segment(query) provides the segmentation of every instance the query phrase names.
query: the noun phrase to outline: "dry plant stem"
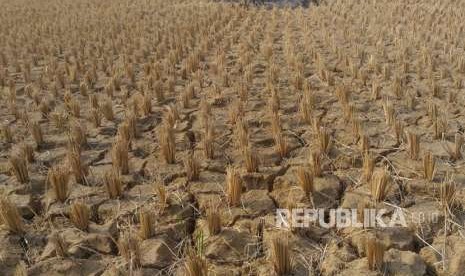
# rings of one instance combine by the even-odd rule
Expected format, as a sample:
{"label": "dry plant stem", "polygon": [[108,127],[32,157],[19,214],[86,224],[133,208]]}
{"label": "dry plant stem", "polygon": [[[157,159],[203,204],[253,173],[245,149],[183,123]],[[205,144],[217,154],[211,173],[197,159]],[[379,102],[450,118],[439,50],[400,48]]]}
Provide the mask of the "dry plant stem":
{"label": "dry plant stem", "polygon": [[300,167],[296,170],[296,174],[298,181],[299,185],[307,197],[311,198],[313,196],[314,188],[314,183],[313,174],[308,170],[304,168]]}
{"label": "dry plant stem", "polygon": [[374,173],[371,180],[371,194],[372,198],[375,203],[381,202],[386,198],[389,186],[391,183],[391,178],[389,173],[387,169],[383,169]]}
{"label": "dry plant stem", "polygon": [[208,265],[206,259],[192,249],[188,249],[186,260],[184,265],[185,269],[185,275],[188,276],[204,276],[208,275]]}
{"label": "dry plant stem", "polygon": [[195,181],[199,179],[200,170],[200,166],[199,162],[197,158],[194,154],[189,154],[185,160],[184,161],[184,166],[186,171],[187,179],[190,181]]}
{"label": "dry plant stem", "polygon": [[71,207],[70,215],[70,219],[75,227],[83,231],[87,231],[90,223],[90,208],[86,205],[87,204],[75,202]]}
{"label": "dry plant stem", "polygon": [[5,125],[3,126],[1,131],[3,139],[6,143],[13,143],[13,135],[11,129],[9,125]]}
{"label": "dry plant stem", "polygon": [[207,210],[206,219],[207,217],[207,224],[209,233],[211,236],[219,234],[221,231],[221,218],[220,213],[219,213],[217,208],[211,207]]}
{"label": "dry plant stem", "polygon": [[69,171],[63,167],[59,166],[55,166],[55,167],[50,168],[48,172],[48,180],[54,192],[55,198],[58,202],[64,203],[68,197],[68,189],[69,175]]}
{"label": "dry plant stem", "polygon": [[321,152],[328,154],[331,148],[332,143],[331,138],[331,136],[329,130],[321,126],[317,133],[317,137],[319,144]]}
{"label": "dry plant stem", "polygon": [[113,166],[118,172],[124,175],[128,174],[129,172],[129,144],[128,140],[124,139],[125,138],[118,137],[116,142],[113,146],[111,150],[111,155]]}
{"label": "dry plant stem", "polygon": [[161,128],[160,133],[160,138],[159,136],[160,141],[161,153],[166,163],[170,164],[174,164],[176,161],[176,149],[174,131],[173,127],[166,123],[164,123]]}
{"label": "dry plant stem", "polygon": [[238,172],[235,168],[231,167],[230,166],[227,170],[226,180],[227,184],[227,195],[228,203],[232,206],[238,206],[240,202],[241,198],[242,190],[242,181]]}
{"label": "dry plant stem", "polygon": [[50,237],[50,240],[54,247],[55,253],[57,256],[62,257],[66,257],[68,254],[68,245],[60,234],[56,232],[53,232]]}
{"label": "dry plant stem", "polygon": [[4,197],[0,197],[0,221],[6,228],[9,232],[15,234],[20,235],[24,235],[25,231],[22,219],[16,206],[8,199]]}
{"label": "dry plant stem", "polygon": [[103,179],[106,189],[106,190],[110,199],[115,199],[121,197],[122,193],[123,193],[122,182],[120,174],[118,170],[113,168],[112,170],[106,173],[105,172],[104,179]]}
{"label": "dry plant stem", "polygon": [[140,261],[141,261],[141,257],[140,240],[133,236],[129,233],[125,233],[120,236],[120,237],[118,241],[118,247],[119,253],[126,261],[129,265],[130,267],[134,268],[138,268],[141,266]]}
{"label": "dry plant stem", "polygon": [[24,184],[29,182],[29,176],[26,159],[23,158],[25,157],[21,157],[18,155],[12,155],[9,159],[9,161],[10,167],[18,182],[22,183]]}
{"label": "dry plant stem", "polygon": [[18,147],[20,152],[26,159],[28,163],[33,163],[35,160],[34,152],[33,147],[29,144],[25,143],[21,143]]}
{"label": "dry plant stem", "polygon": [[420,150],[420,136],[417,134],[412,132],[408,132],[407,138],[408,138],[408,150],[409,155],[412,160],[416,160],[419,158]]}
{"label": "dry plant stem", "polygon": [[310,155],[310,165],[312,173],[315,177],[321,177],[323,172],[322,163],[322,157],[320,152],[318,151],[312,151]]}
{"label": "dry plant stem", "polygon": [[367,183],[371,183],[371,181],[373,173],[375,166],[375,160],[371,154],[367,152],[367,153],[364,154],[363,159],[363,180]]}
{"label": "dry plant stem", "polygon": [[292,262],[290,252],[289,244],[287,239],[278,237],[272,239],[271,257],[275,273],[280,276],[289,275],[292,271]]}
{"label": "dry plant stem", "polygon": [[68,160],[70,168],[71,171],[74,176],[77,183],[83,184],[87,184],[87,180],[86,178],[88,174],[88,170],[87,166],[83,163],[80,152],[76,149],[70,148],[68,150]]}
{"label": "dry plant stem", "polygon": [[26,264],[22,261],[16,265],[14,273],[14,276],[28,276]]}
{"label": "dry plant stem", "polygon": [[140,211],[139,216],[140,225],[139,232],[141,239],[145,240],[150,238],[154,236],[155,234],[155,222],[154,215],[152,212],[146,211]]}
{"label": "dry plant stem", "polygon": [[164,186],[160,184],[156,186],[156,193],[158,197],[160,206],[160,213],[163,213],[167,205],[168,207],[168,195],[165,186]]}
{"label": "dry plant stem", "polygon": [[366,253],[368,262],[368,266],[370,270],[377,270],[381,271],[383,267],[384,261],[383,262],[385,249],[383,244],[375,238],[368,238],[366,242]]}
{"label": "dry plant stem", "polygon": [[440,191],[439,196],[440,202],[444,209],[445,210],[447,210],[447,213],[451,213],[451,211],[455,204],[457,200],[457,185],[450,179],[446,179],[440,186],[439,193]]}
{"label": "dry plant stem", "polygon": [[36,144],[37,149],[38,149],[43,146],[44,142],[44,140],[41,127],[39,123],[37,122],[32,122],[30,128],[31,126],[31,132],[34,140]]}
{"label": "dry plant stem", "polygon": [[434,157],[431,153],[432,152],[426,152],[423,157],[423,175],[425,179],[429,181],[433,181],[436,170],[436,161]]}
{"label": "dry plant stem", "polygon": [[452,147],[450,147],[447,143],[446,148],[445,148],[449,155],[452,160],[455,161],[462,159],[462,156],[461,149],[464,143],[464,139],[462,134],[457,133],[455,136],[454,146]]}

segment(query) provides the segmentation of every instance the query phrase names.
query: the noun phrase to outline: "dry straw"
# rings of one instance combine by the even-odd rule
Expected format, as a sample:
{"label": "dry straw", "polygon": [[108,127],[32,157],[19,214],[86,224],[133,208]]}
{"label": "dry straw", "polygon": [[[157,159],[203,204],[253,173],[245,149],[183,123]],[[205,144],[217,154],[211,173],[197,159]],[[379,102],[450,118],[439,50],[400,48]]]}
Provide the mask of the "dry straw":
{"label": "dry straw", "polygon": [[50,239],[49,237],[51,243],[54,247],[55,253],[58,257],[66,257],[68,254],[68,245],[64,239],[63,236],[56,232],[54,232],[50,235]]}
{"label": "dry straw", "polygon": [[425,153],[423,157],[423,175],[426,180],[431,181],[435,178],[434,177],[436,170],[436,161],[434,157],[431,152],[429,152],[429,151]]}
{"label": "dry straw", "polygon": [[118,241],[118,250],[120,255],[124,258],[131,268],[136,268],[140,267],[141,255],[140,242],[141,241],[129,233],[125,233],[120,236],[120,237]]}
{"label": "dry straw", "polygon": [[3,139],[6,143],[13,143],[13,135],[11,129],[9,125],[5,124],[4,126],[3,124],[1,131]]}
{"label": "dry straw", "polygon": [[249,173],[253,173],[258,172],[259,168],[259,159],[257,153],[249,147],[245,147],[243,151],[243,155],[245,160],[246,170]]}
{"label": "dry straw", "polygon": [[71,171],[71,173],[74,175],[76,183],[85,184],[87,183],[88,168],[87,166],[82,160],[80,152],[77,149],[69,147],[67,155],[69,164]]}
{"label": "dry straw", "polygon": [[366,252],[369,270],[382,270],[384,261],[383,260],[384,258],[385,248],[383,244],[375,238],[368,238],[366,241]]}
{"label": "dry straw", "polygon": [[110,199],[113,199],[121,197],[122,193],[123,193],[122,182],[120,174],[118,170],[114,168],[109,171],[109,172],[105,173],[103,180],[106,190]]}
{"label": "dry straw", "polygon": [[32,136],[36,144],[36,147],[39,148],[43,146],[44,144],[44,140],[42,131],[41,127],[39,123],[34,121],[35,122],[31,122],[30,126],[30,130],[32,134]]}
{"label": "dry straw", "polygon": [[30,163],[34,162],[35,159],[33,147],[30,144],[23,142],[18,145],[18,149],[21,154],[21,155],[25,157],[28,163]]}
{"label": "dry straw", "polygon": [[410,131],[407,133],[408,143],[408,151],[409,155],[412,160],[416,160],[419,158],[420,148],[420,138],[419,134]]}
{"label": "dry straw", "polygon": [[366,152],[363,156],[363,171],[362,176],[363,180],[367,183],[370,183],[373,173],[375,166],[375,160],[372,155],[368,152]]}
{"label": "dry straw", "polygon": [[29,181],[29,176],[28,172],[26,159],[24,157],[17,154],[13,154],[9,159],[9,162],[11,170],[15,176],[18,182],[23,183],[28,183]]}
{"label": "dry straw", "polygon": [[200,170],[200,166],[199,162],[197,158],[194,154],[189,154],[185,159],[184,161],[184,165],[188,181],[195,181],[199,179]]}
{"label": "dry straw", "polygon": [[23,224],[22,219],[16,206],[8,199],[4,197],[0,197],[0,221],[9,232],[16,234],[21,235],[25,233],[24,225]]}
{"label": "dry straw", "polygon": [[188,249],[185,264],[184,263],[185,269],[185,275],[188,276],[207,276],[208,274],[208,265],[206,259],[204,258],[194,250],[192,249]]}
{"label": "dry straw", "polygon": [[302,167],[299,167],[296,172],[296,176],[298,180],[299,185],[307,197],[311,197],[314,191],[314,177],[311,171]]}
{"label": "dry straw", "polygon": [[111,150],[111,157],[113,165],[114,168],[120,173],[124,175],[128,174],[129,172],[129,142],[121,136],[117,136],[117,140],[113,145],[113,146]]}
{"label": "dry straw", "polygon": [[220,233],[221,231],[221,217],[219,212],[217,208],[211,207],[207,210],[206,214],[208,230],[210,235],[216,235]]}
{"label": "dry straw", "polygon": [[387,169],[383,169],[375,172],[372,177],[371,182],[371,195],[373,200],[377,203],[382,201],[386,198],[389,186],[391,183],[391,178],[389,173]]}
{"label": "dry straw", "polygon": [[232,206],[238,206],[240,203],[242,191],[242,181],[240,176],[237,170],[233,167],[228,167],[227,170],[226,180],[227,186],[227,195],[228,203]]}
{"label": "dry straw", "polygon": [[312,151],[310,155],[310,161],[309,161],[312,173],[315,177],[321,177],[322,175],[323,170],[322,163],[322,156],[320,152],[318,151]]}
{"label": "dry straw", "polygon": [[90,210],[89,208],[86,204],[82,203],[76,202],[71,206],[70,215],[70,219],[74,226],[79,229],[83,231],[87,231],[90,223]]}
{"label": "dry straw", "polygon": [[140,227],[139,230],[139,235],[143,241],[144,240],[149,239],[155,235],[155,220],[154,215],[152,212],[148,211],[143,211],[141,210],[139,214]]}
{"label": "dry straw", "polygon": [[446,144],[446,148],[445,148],[451,159],[451,160],[456,161],[461,159],[462,157],[461,149],[464,143],[464,139],[462,134],[457,133],[455,136],[454,146],[452,147],[448,145],[450,144]]}
{"label": "dry straw", "polygon": [[173,127],[169,124],[167,123],[163,123],[160,130],[159,141],[160,139],[161,154],[166,162],[166,163],[170,164],[174,164],[176,161],[176,148],[174,131]]}
{"label": "dry straw", "polygon": [[318,130],[317,134],[317,138],[320,150],[324,153],[327,154],[329,153],[332,144],[330,131],[327,128],[321,127]]}
{"label": "dry straw", "polygon": [[68,197],[68,193],[69,171],[65,168],[61,166],[56,166],[51,168],[50,168],[48,172],[48,180],[51,185],[56,200],[62,203],[64,203]]}
{"label": "dry straw", "polygon": [[292,262],[290,253],[289,243],[287,238],[275,237],[272,239],[271,257],[275,273],[280,276],[289,275],[292,271]]}
{"label": "dry straw", "polygon": [[444,209],[446,209],[450,211],[454,206],[457,200],[457,185],[448,177],[446,177],[450,179],[446,179],[440,186],[439,192],[439,196],[440,202]]}

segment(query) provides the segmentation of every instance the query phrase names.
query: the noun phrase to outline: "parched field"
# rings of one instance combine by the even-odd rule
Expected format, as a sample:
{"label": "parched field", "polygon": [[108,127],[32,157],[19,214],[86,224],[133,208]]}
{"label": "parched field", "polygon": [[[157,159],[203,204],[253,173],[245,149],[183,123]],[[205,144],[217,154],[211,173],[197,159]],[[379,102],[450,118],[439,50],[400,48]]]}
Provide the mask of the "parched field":
{"label": "parched field", "polygon": [[[202,0],[14,0],[0,0],[0,275],[93,275],[97,276],[138,275],[465,275],[464,203],[465,199],[464,125],[465,121],[465,1],[403,0],[387,1],[328,0],[308,8],[268,8]],[[381,220],[388,221],[401,211],[406,223],[390,227],[372,226],[330,227],[332,209],[352,209],[361,223],[366,217],[365,209],[385,210]],[[277,225],[277,209],[322,209],[326,221],[312,221],[304,227]],[[289,212],[287,220],[297,222],[300,214]]]}

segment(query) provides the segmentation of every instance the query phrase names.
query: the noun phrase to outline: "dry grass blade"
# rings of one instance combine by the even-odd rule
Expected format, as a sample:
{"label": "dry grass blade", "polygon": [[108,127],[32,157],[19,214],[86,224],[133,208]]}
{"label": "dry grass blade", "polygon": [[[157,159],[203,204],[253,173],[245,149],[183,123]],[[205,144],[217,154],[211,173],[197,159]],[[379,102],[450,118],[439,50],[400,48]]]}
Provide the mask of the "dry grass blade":
{"label": "dry grass blade", "polygon": [[431,152],[426,152],[423,157],[423,175],[426,180],[431,181],[435,178],[434,177],[436,170],[436,162],[434,157]]}
{"label": "dry grass blade", "polygon": [[1,131],[3,139],[6,143],[13,143],[13,135],[10,126],[6,124],[7,125],[3,125]]}
{"label": "dry grass blade", "polygon": [[408,141],[408,150],[409,155],[412,160],[416,160],[419,158],[420,148],[420,136],[416,133],[410,132],[409,131],[407,135]]}
{"label": "dry grass blade", "polygon": [[461,149],[464,143],[464,140],[463,135],[462,135],[458,133],[455,136],[455,140],[454,145],[455,146],[451,147],[447,143],[445,148],[449,155],[452,160],[455,161],[460,160],[462,157]]}
{"label": "dry grass blade", "polygon": [[287,275],[292,272],[292,263],[289,246],[288,240],[284,238],[279,237],[275,237],[272,241],[271,256],[274,269],[275,273],[280,276]]}
{"label": "dry grass blade", "polygon": [[311,197],[314,191],[314,183],[313,174],[308,170],[302,167],[300,167],[296,170],[296,174],[299,184],[299,185],[304,192],[306,196]]}
{"label": "dry grass blade", "polygon": [[174,131],[173,127],[169,124],[168,123],[164,123],[161,127],[160,134],[160,138],[159,136],[160,141],[161,153],[166,163],[170,164],[174,164],[176,161],[176,148]]}
{"label": "dry grass blade", "polygon": [[93,107],[90,113],[90,120],[95,128],[97,128],[101,126],[101,122],[102,120],[101,115],[98,109],[94,108]]}
{"label": "dry grass blade", "polygon": [[156,189],[155,191],[157,196],[158,196],[160,208],[160,213],[163,213],[165,209],[168,205],[169,204],[167,191],[166,190],[165,186],[161,185],[156,185]]}
{"label": "dry grass blade", "polygon": [[75,178],[76,183],[85,184],[87,183],[88,168],[84,163],[82,160],[80,152],[76,149],[70,148],[68,148],[68,160],[71,171]]}
{"label": "dry grass blade", "polygon": [[141,210],[139,214],[140,227],[139,230],[139,235],[143,241],[144,240],[149,239],[155,235],[155,221],[154,214],[151,212],[147,211],[143,211]]}
{"label": "dry grass blade", "polygon": [[245,158],[246,170],[249,174],[250,173],[258,172],[259,168],[259,159],[256,152],[249,147],[245,147],[243,152],[244,160]]}
{"label": "dry grass blade", "polygon": [[15,266],[14,276],[28,276],[26,264],[22,261],[21,261]]}
{"label": "dry grass blade", "polygon": [[363,171],[362,176],[363,180],[367,183],[370,183],[373,173],[375,166],[375,160],[371,154],[367,152],[367,153],[364,154],[363,159]]}
{"label": "dry grass blade", "polygon": [[18,182],[25,184],[24,183],[29,183],[29,177],[26,159],[23,157],[16,154],[13,154],[9,159],[9,163],[11,170],[15,176]]}
{"label": "dry grass blade", "polygon": [[70,141],[82,147],[85,147],[87,144],[87,136],[85,126],[78,122],[75,122],[71,124],[70,129]]}
{"label": "dry grass blade", "polygon": [[16,206],[8,199],[4,197],[0,197],[0,221],[6,228],[9,232],[14,234],[23,235],[25,231],[22,219]]}
{"label": "dry grass blade", "polygon": [[113,146],[111,150],[111,157],[113,165],[114,168],[120,173],[124,175],[128,174],[129,172],[129,141],[119,136]]}
{"label": "dry grass blade", "polygon": [[369,270],[379,270],[381,271],[383,267],[384,259],[385,248],[383,244],[381,242],[374,238],[368,238],[366,241],[366,252]]}
{"label": "dry grass blade", "polygon": [[184,165],[188,181],[195,181],[199,179],[200,170],[200,166],[199,162],[197,158],[194,154],[189,154],[184,161]]}
{"label": "dry grass blade", "polygon": [[207,262],[203,257],[196,253],[194,249],[189,249],[187,253],[187,255],[186,260],[184,265],[185,267],[185,275],[188,276],[207,276],[208,274],[208,266]]}
{"label": "dry grass blade", "polygon": [[387,169],[383,169],[374,173],[371,180],[371,195],[373,200],[377,203],[382,201],[386,198],[389,186],[391,182],[391,178],[389,173]]}
{"label": "dry grass blade", "polygon": [[108,194],[110,199],[113,199],[121,197],[123,190],[121,177],[119,172],[117,169],[113,168],[112,170],[106,173],[105,172],[104,178],[103,180]]}
{"label": "dry grass blade", "polygon": [[131,268],[136,268],[140,267],[141,255],[140,244],[140,240],[127,233],[123,233],[125,234],[121,235],[118,241],[118,246],[119,254],[124,258]]}
{"label": "dry grass blade", "polygon": [[322,153],[328,154],[331,148],[332,143],[331,139],[331,135],[329,130],[323,127],[318,128],[317,137],[320,149]]}
{"label": "dry grass blade", "polygon": [[41,127],[39,123],[37,122],[32,122],[30,125],[30,130],[32,134],[34,140],[36,144],[36,147],[39,148],[44,145],[44,140]]}
{"label": "dry grass blade", "polygon": [[55,232],[53,232],[50,236],[49,238],[54,247],[55,253],[58,257],[66,257],[68,254],[68,245],[61,235],[59,233]]}
{"label": "dry grass blade", "polygon": [[114,121],[113,103],[110,97],[107,97],[104,101],[100,108],[101,111],[106,120],[110,121]]}
{"label": "dry grass blade", "polygon": [[228,167],[227,170],[226,180],[228,189],[227,190],[227,194],[228,202],[231,206],[235,206],[239,205],[241,199],[242,189],[242,182],[239,174],[237,170],[233,167]]}
{"label": "dry grass blade", "polygon": [[286,158],[289,151],[287,142],[282,133],[278,133],[278,134],[274,136],[275,143],[275,147],[276,151],[278,154],[282,159]]}
{"label": "dry grass blade", "polygon": [[221,231],[221,217],[219,212],[217,208],[211,207],[207,210],[206,214],[207,224],[209,233],[211,236],[219,234]]}
{"label": "dry grass blade", "polygon": [[312,173],[315,177],[321,177],[322,175],[323,170],[322,165],[322,157],[320,152],[318,151],[312,151],[310,155],[310,165]]}
{"label": "dry grass blade", "polygon": [[204,153],[206,158],[210,159],[214,159],[215,157],[215,149],[214,144],[215,134],[213,126],[210,125],[210,122],[208,127],[206,127],[206,128],[202,143],[203,145]]}
{"label": "dry grass blade", "polygon": [[68,197],[68,189],[69,175],[69,171],[63,167],[61,166],[57,166],[50,168],[48,172],[48,180],[53,190],[55,197],[56,200],[62,202],[60,203],[64,203]]}
{"label": "dry grass blade", "polygon": [[456,202],[457,198],[457,186],[454,182],[449,179],[445,181],[440,185],[439,194],[440,202],[443,207],[444,208],[450,211],[452,209]]}
{"label": "dry grass blade", "polygon": [[75,227],[83,231],[87,231],[90,223],[90,211],[89,207],[85,204],[76,202],[71,206],[70,215],[70,219]]}
{"label": "dry grass blade", "polygon": [[21,155],[25,157],[28,163],[33,163],[35,159],[33,147],[30,144],[23,142],[18,145],[19,153],[20,151]]}

